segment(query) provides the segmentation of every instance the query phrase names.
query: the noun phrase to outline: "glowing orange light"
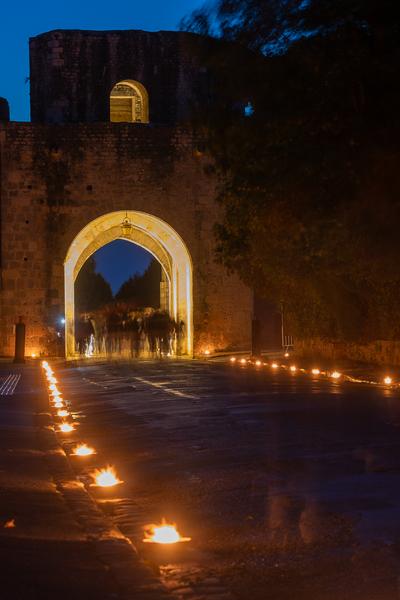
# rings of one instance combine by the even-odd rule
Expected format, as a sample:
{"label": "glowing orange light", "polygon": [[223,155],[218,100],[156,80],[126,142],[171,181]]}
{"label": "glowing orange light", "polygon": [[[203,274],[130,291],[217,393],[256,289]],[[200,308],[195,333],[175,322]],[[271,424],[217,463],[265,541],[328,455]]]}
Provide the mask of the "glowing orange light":
{"label": "glowing orange light", "polygon": [[57,383],[57,379],[53,376],[49,376],[48,379],[49,383],[54,384],[56,384]]}
{"label": "glowing orange light", "polygon": [[7,529],[16,528],[15,519],[11,519],[7,521],[6,521],[4,525],[4,528]]}
{"label": "glowing orange light", "polygon": [[58,409],[62,409],[64,407],[64,403],[61,401],[58,401],[54,402],[53,406]]}
{"label": "glowing orange light", "polygon": [[59,409],[57,412],[57,416],[62,417],[66,417],[70,416],[70,414],[67,410],[63,409]]}
{"label": "glowing orange light", "polygon": [[118,484],[123,483],[117,476],[115,469],[111,466],[107,466],[106,468],[101,469],[97,469],[92,475],[95,481],[95,485],[101,487],[111,487]]}
{"label": "glowing orange light", "polygon": [[236,357],[231,357],[230,360],[231,363],[236,362]]}
{"label": "glowing orange light", "polygon": [[273,369],[277,369],[278,368],[278,364],[274,362],[274,363],[271,364],[271,368]]}
{"label": "glowing orange light", "polygon": [[390,376],[386,376],[384,379],[384,383],[387,385],[391,385],[393,380],[392,379]]}
{"label": "glowing orange light", "polygon": [[241,364],[246,364],[246,362],[247,362],[245,358],[242,358],[240,361]]}
{"label": "glowing orange light", "polygon": [[289,352],[285,352],[284,357],[288,358],[290,356]]}
{"label": "glowing orange light", "polygon": [[255,366],[261,366],[262,364],[261,360],[256,360],[255,364],[257,365]]}
{"label": "glowing orange light", "polygon": [[62,433],[67,433],[72,432],[75,428],[75,426],[73,424],[69,423],[62,423],[59,428]]}
{"label": "glowing orange light", "polygon": [[313,368],[311,372],[312,372],[313,375],[318,375],[320,374],[320,370],[317,368]]}
{"label": "glowing orange light", "polygon": [[32,358],[36,358],[37,354],[36,356],[36,353],[33,352],[31,355]]}
{"label": "glowing orange light", "polygon": [[207,348],[204,352],[205,355],[210,355],[210,350],[208,349]]}
{"label": "glowing orange light", "polygon": [[48,362],[44,360],[43,362],[42,360],[41,366],[45,369],[49,367],[49,366]]}
{"label": "glowing orange light", "polygon": [[150,525],[145,528],[145,537],[142,541],[146,543],[169,544],[173,544],[183,542],[188,542],[192,539],[188,537],[182,537],[177,530],[175,524],[169,524],[163,519],[161,525]]}
{"label": "glowing orange light", "polygon": [[341,373],[337,371],[335,371],[331,373],[331,377],[334,379],[339,379],[341,377]]}
{"label": "glowing orange light", "polygon": [[91,447],[84,443],[78,445],[74,448],[72,453],[77,456],[88,456],[94,454],[95,454],[95,449]]}
{"label": "glowing orange light", "polygon": [[55,392],[56,391],[58,392],[59,391],[57,387],[54,383],[51,383],[49,386],[49,388],[50,390]]}
{"label": "glowing orange light", "polygon": [[295,365],[291,365],[290,367],[290,371],[292,372],[296,372],[297,371],[297,367]]}

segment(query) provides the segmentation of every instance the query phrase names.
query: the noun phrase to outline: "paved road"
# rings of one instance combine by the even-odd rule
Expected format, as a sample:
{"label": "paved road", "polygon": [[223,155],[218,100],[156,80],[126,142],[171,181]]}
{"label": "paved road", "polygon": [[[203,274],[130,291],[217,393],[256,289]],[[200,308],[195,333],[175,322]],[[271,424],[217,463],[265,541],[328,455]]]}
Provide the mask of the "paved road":
{"label": "paved road", "polygon": [[[400,550],[400,392],[353,384],[322,381],[298,374],[276,373],[247,367],[195,362],[143,362],[135,364],[90,364],[58,371],[60,382],[77,413],[80,424],[67,445],[79,439],[92,443],[99,453],[82,465],[73,457],[78,474],[85,481],[93,467],[109,462],[115,465],[125,483],[118,488],[117,497],[100,497],[104,509],[136,544],[175,598],[237,598],[241,600],[394,600],[400,598],[399,560]],[[143,524],[159,521],[164,516],[178,523],[181,532],[194,538],[188,545],[164,549],[141,543]]]}
{"label": "paved road", "polygon": [[48,410],[48,402],[37,367],[22,365],[12,365],[1,362],[0,370],[0,599],[5,600],[71,600],[78,597],[87,600],[122,599],[105,561],[99,559],[93,548],[93,542],[74,518],[54,482],[49,463],[57,459],[57,449],[51,446],[52,436],[47,428],[49,415],[42,411]]}

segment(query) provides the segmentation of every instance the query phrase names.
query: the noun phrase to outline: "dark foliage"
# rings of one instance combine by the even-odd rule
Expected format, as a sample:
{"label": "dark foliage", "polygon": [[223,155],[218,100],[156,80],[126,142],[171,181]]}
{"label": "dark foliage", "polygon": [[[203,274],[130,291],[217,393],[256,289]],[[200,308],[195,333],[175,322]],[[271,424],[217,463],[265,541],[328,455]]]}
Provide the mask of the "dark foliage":
{"label": "dark foliage", "polygon": [[85,263],[78,274],[75,284],[76,306],[77,313],[89,312],[97,309],[113,301],[113,296],[111,288],[109,284],[102,275],[96,272],[96,264],[94,258],[90,257]]}
{"label": "dark foliage", "polygon": [[[390,0],[279,0],[220,0],[212,13],[198,11],[185,26],[201,32],[215,31],[228,43],[212,44],[208,61],[212,88],[210,105],[196,117],[196,124],[203,129],[221,181],[218,198],[224,208],[224,219],[217,227],[217,251],[220,260],[268,299],[283,305],[297,335],[359,340],[399,337],[399,316],[400,274],[397,268],[400,252],[398,225],[400,221],[400,153],[398,142],[400,131],[399,107],[400,103],[400,46],[399,39],[400,3]],[[250,102],[255,111],[251,117],[244,117],[244,107]]]}
{"label": "dark foliage", "polygon": [[153,259],[145,271],[142,275],[136,274],[123,283],[116,295],[116,300],[128,302],[132,307],[147,307],[160,308],[160,292],[161,270],[161,265],[157,260]]}

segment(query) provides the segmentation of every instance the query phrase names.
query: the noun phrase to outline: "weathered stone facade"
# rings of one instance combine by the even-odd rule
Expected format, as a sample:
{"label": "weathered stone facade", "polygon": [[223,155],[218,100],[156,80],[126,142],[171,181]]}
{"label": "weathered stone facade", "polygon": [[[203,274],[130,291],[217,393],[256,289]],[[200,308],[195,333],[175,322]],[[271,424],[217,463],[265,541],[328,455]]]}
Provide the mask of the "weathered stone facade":
{"label": "weathered stone facade", "polygon": [[[27,323],[27,352],[45,352],[47,337],[64,311],[64,261],[73,240],[88,223],[105,214],[121,210],[144,211],[165,221],[183,238],[192,259],[194,352],[198,353],[207,345],[212,349],[249,346],[250,339],[251,311],[251,292],[235,277],[227,274],[214,260],[213,226],[218,216],[218,209],[214,202],[215,179],[209,175],[210,160],[188,128],[182,125],[182,119],[189,109],[191,95],[189,84],[197,58],[191,56],[192,42],[183,44],[186,34],[168,32],[155,34],[140,32],[62,32],[41,35],[31,41],[32,105],[32,123],[0,122],[1,278],[0,305],[0,354],[11,355],[14,343],[13,326],[20,314]],[[109,123],[109,90],[121,78],[135,79],[145,85],[149,94],[150,124]],[[161,88],[157,88],[158,75]]]}

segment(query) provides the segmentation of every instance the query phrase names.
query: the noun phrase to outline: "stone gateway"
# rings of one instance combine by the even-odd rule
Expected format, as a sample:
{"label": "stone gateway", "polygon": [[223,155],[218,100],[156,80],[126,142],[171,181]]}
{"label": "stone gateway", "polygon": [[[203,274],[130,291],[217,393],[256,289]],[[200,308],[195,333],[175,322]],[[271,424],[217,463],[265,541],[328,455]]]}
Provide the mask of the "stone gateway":
{"label": "stone gateway", "polygon": [[74,326],[74,281],[85,260],[100,247],[118,238],[125,238],[149,250],[161,263],[169,313],[186,324],[182,353],[189,356],[209,350],[248,348],[250,344],[252,297],[250,290],[215,261],[213,227],[218,217],[218,208],[214,201],[216,181],[210,168],[210,160],[189,125],[190,110],[207,95],[207,72],[200,61],[202,38],[193,34],[174,32],[149,33],[140,31],[102,32],[61,30],[48,32],[30,40],[31,123],[9,122],[7,102],[0,100],[0,192],[1,208],[0,355],[12,355],[14,348],[14,327],[20,315],[27,324],[26,353],[39,355],[49,353],[49,342],[60,328],[60,319],[65,318],[66,356],[73,357],[75,353]]}

